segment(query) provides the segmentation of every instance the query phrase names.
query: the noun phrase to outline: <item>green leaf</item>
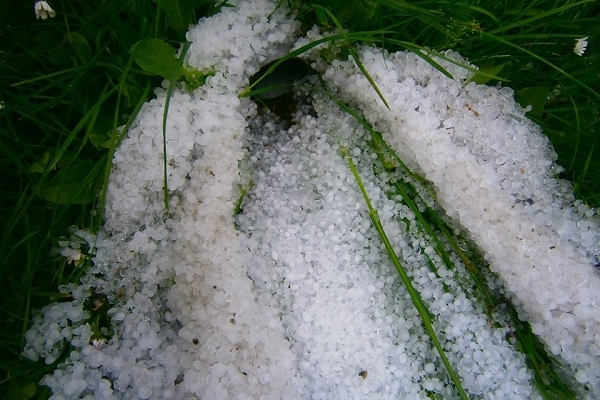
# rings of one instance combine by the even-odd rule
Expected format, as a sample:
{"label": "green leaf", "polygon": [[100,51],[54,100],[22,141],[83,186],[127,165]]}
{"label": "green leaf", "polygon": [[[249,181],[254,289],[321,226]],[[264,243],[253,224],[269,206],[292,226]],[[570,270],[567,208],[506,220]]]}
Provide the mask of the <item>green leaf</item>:
{"label": "green leaf", "polygon": [[27,382],[22,378],[12,378],[9,382],[5,399],[8,400],[29,400],[35,396],[36,392],[37,385],[33,382]]}
{"label": "green leaf", "polygon": [[46,150],[41,158],[37,161],[30,165],[28,171],[31,173],[37,174],[41,174],[45,171],[46,167],[50,161],[52,155],[50,151]]}
{"label": "green leaf", "polygon": [[37,190],[36,194],[40,197],[53,203],[62,204],[86,204],[92,202],[96,197],[96,183],[98,175],[94,163],[88,159],[83,161],[69,166],[58,171],[56,175],[51,179],[47,181]]}
{"label": "green leaf", "polygon": [[531,116],[540,119],[542,115],[549,96],[549,88],[544,86],[535,86],[531,87],[527,87],[519,90],[515,93],[515,97],[518,103],[523,107],[532,106],[532,109],[527,113]]}
{"label": "green leaf", "polygon": [[120,132],[114,132],[113,130],[109,130],[103,133],[98,131],[94,131],[90,132],[88,136],[93,145],[98,149],[102,148],[109,149],[114,146],[116,142],[120,136]]}
{"label": "green leaf", "polygon": [[[103,149],[109,149],[111,145],[115,143],[116,138],[120,136],[119,132],[113,133],[113,127],[116,123],[118,125],[126,122],[118,118],[117,122],[114,121],[116,112],[114,108],[115,106],[113,98],[110,99],[110,100],[103,104],[97,112],[97,115],[88,128],[87,132],[87,136],[97,150]],[[123,87],[128,87],[130,86],[124,83]]]}
{"label": "green leaf", "polygon": [[183,37],[191,24],[193,23],[194,13],[194,0],[158,0],[157,2],[159,7],[166,13],[169,18],[169,22],[179,36]]}
{"label": "green leaf", "polygon": [[68,32],[65,36],[65,41],[68,42],[78,60],[83,64],[87,64],[91,59],[91,48],[87,40],[84,36],[76,32]]}
{"label": "green leaf", "polygon": [[[154,38],[147,38],[139,41],[131,47],[130,52],[136,63],[144,70],[153,74],[158,75],[166,79],[172,79],[177,66],[176,49],[160,39]],[[181,73],[175,74],[175,80],[180,79]]]}
{"label": "green leaf", "polygon": [[36,384],[32,382],[28,382],[22,389],[23,399],[29,399],[33,397],[35,395],[36,391]]}
{"label": "green leaf", "polygon": [[472,81],[478,84],[484,84],[493,79],[502,80],[504,79],[498,76],[501,71],[508,63],[502,63],[504,64],[497,65],[481,66],[475,75],[473,76]]}
{"label": "green leaf", "polygon": [[188,85],[189,89],[193,90],[205,84],[206,81],[209,76],[214,76],[216,71],[210,71],[206,73],[203,73],[191,67],[183,66],[181,69],[184,78]]}

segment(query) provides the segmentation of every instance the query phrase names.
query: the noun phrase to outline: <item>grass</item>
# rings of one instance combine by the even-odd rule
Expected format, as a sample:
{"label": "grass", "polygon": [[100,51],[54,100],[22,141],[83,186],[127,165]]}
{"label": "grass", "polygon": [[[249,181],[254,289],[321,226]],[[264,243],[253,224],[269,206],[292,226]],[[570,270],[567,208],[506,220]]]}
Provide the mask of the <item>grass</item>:
{"label": "grass", "polygon": [[[19,356],[32,311],[62,297],[57,286],[77,279],[86,266],[74,267],[62,257],[51,256],[51,250],[72,225],[97,230],[101,223],[105,184],[110,172],[110,159],[124,131],[117,127],[130,124],[142,103],[151,97],[153,89],[169,71],[147,69],[131,49],[138,42],[155,37],[177,49],[189,24],[225,5],[217,1],[188,0],[149,2],[106,0],[102,2],[74,1],[50,1],[57,15],[49,20],[35,20],[32,3],[7,1],[0,3],[0,105],[0,164],[2,168],[0,206],[0,275],[4,289],[0,295],[0,398],[45,398],[50,394],[35,384],[53,367],[27,361]],[[479,82],[493,85],[499,82],[514,89],[521,104],[534,104],[529,116],[541,126],[558,153],[558,162],[566,169],[561,176],[573,182],[576,196],[592,207],[600,206],[600,156],[599,152],[600,64],[598,47],[600,4],[594,0],[574,1],[447,1],[349,0],[307,1],[291,0],[306,31],[316,23],[328,28],[339,24],[350,32],[340,35],[341,43],[366,42],[394,50],[426,48],[442,51],[451,47],[480,67]],[[541,370],[547,370],[552,363],[532,344],[524,350]],[[588,49],[581,58],[572,52],[576,38],[589,37]],[[551,380],[550,392],[563,393],[559,383]],[[523,326],[523,335],[527,338],[527,326]]]}

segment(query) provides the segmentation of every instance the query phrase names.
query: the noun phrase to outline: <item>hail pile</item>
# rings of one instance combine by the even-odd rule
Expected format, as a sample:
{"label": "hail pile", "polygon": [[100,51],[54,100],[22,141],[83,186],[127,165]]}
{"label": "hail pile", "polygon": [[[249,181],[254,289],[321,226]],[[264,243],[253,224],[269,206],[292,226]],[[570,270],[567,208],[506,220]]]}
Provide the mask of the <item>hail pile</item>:
{"label": "hail pile", "polygon": [[[54,398],[130,399],[135,398],[285,399],[424,398],[435,392],[448,399],[457,395],[370,220],[365,202],[340,148],[348,148],[396,251],[428,307],[449,358],[470,396],[494,399],[538,398],[523,357],[506,337],[510,330],[507,316],[498,311],[494,325],[464,283],[469,277],[458,256],[450,254],[455,268],[450,270],[435,251],[432,238],[418,229],[415,214],[387,190],[398,179],[410,181],[430,206],[434,201],[423,186],[405,173],[385,171],[367,143],[370,137],[359,123],[321,92],[318,80],[308,79],[298,93],[301,103],[290,128],[268,112],[260,112],[250,99],[238,97],[260,66],[319,36],[316,30],[297,42],[297,23],[271,1],[244,1],[200,22],[187,33],[192,44],[186,62],[201,72],[215,72],[203,86],[191,92],[176,89],[169,108],[167,138],[170,214],[165,213],[162,192],[162,119],[166,90],[156,89],[156,99],[147,103],[115,155],[103,231],[88,240],[95,245],[94,265],[78,284],[64,288],[75,300],[46,306],[27,334],[26,357],[54,362],[67,341],[73,347],[68,356],[42,383],[52,388]],[[598,262],[599,226],[593,210],[573,201],[571,186],[554,178],[559,171],[550,144],[514,102],[511,90],[468,84],[469,72],[453,63],[439,60],[456,78],[451,80],[411,53],[388,54],[372,47],[361,47],[358,53],[391,107],[387,109],[353,61],[340,60],[324,66],[317,49],[308,55],[322,74],[325,88],[361,112],[412,169],[433,183],[440,204],[455,224],[475,241],[517,307],[552,352],[564,361],[577,391],[591,398],[600,393],[600,315],[599,311],[600,281],[592,265]],[[112,324],[111,340],[100,346],[89,323],[90,292],[106,295]],[[465,64],[458,55],[448,52],[445,57]],[[234,214],[241,198],[241,213]]]}

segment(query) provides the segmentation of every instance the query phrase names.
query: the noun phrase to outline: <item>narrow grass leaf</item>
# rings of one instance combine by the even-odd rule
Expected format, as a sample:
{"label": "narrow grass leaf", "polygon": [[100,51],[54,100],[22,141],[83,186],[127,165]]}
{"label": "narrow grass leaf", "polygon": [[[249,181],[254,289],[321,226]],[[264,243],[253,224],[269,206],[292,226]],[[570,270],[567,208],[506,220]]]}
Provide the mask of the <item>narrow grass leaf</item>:
{"label": "narrow grass leaf", "polygon": [[[430,52],[423,48],[410,42],[403,41],[392,39],[385,39],[385,41],[390,43],[395,44],[407,50],[412,52],[424,60],[437,70],[449,78],[454,79],[452,75],[443,67],[438,63],[431,57],[429,55]],[[460,66],[468,69],[472,69],[472,67],[458,63],[454,60],[448,58],[440,54],[436,54],[436,56],[450,62]]]}
{"label": "narrow grass leaf", "polygon": [[111,140],[108,144],[107,162],[105,163],[103,183],[98,206],[97,218],[96,222],[92,221],[90,225],[94,230],[98,230],[102,222],[106,203],[106,198],[114,154],[116,149],[129,130],[147,98],[151,90],[151,86],[149,80],[145,87],[138,100],[136,107],[131,113],[125,125],[120,130],[118,126],[120,105],[127,79],[134,61],[131,55],[123,71],[123,78],[121,81],[114,110],[113,127],[112,129]]}
{"label": "narrow grass leaf", "polygon": [[386,107],[386,108],[390,109],[390,108],[385,98],[376,84],[362,63],[355,49],[351,44],[351,39],[350,41],[348,37],[345,30],[339,21],[331,11],[326,8],[319,5],[313,5],[314,9],[319,9],[328,15],[342,34],[350,46],[349,49],[351,55],[361,72],[366,78],[369,82]]}
{"label": "narrow grass leaf", "polygon": [[388,32],[384,30],[375,30],[371,31],[345,34],[337,34],[321,38],[311,42],[291,52],[275,61],[267,70],[267,71],[237,96],[240,98],[248,97],[256,93],[252,89],[268,76],[276,70],[279,65],[289,59],[294,58],[323,43],[339,41],[347,41],[351,42],[373,40],[369,35],[376,35]]}
{"label": "narrow grass leaf", "polygon": [[181,76],[181,72],[185,56],[191,45],[191,42],[186,42],[172,72],[170,79],[164,108],[162,124],[163,142],[163,195],[165,211],[169,215],[168,173],[167,148],[167,120],[170,101],[177,82],[177,78]]}
{"label": "narrow grass leaf", "polygon": [[361,178],[353,162],[346,149],[342,149],[342,154],[348,163],[358,185],[362,193],[369,210],[369,215],[372,222],[386,248],[389,256],[400,276],[422,320],[424,327],[438,352],[461,399],[467,400],[468,397],[462,386],[460,379],[454,370],[446,356],[443,347],[438,339],[432,324],[430,313],[423,301],[419,293],[413,286],[410,278],[396,255],[392,245],[389,240],[383,228],[376,209],[372,205]]}
{"label": "narrow grass leaf", "polygon": [[532,25],[532,23],[538,20],[558,14],[562,13],[569,9],[590,3],[598,2],[596,0],[585,0],[577,2],[571,3],[566,3],[558,7],[550,6],[548,7],[548,11],[535,12],[535,15],[529,18],[523,19],[513,23],[505,25],[500,28],[498,28],[487,33],[487,35],[495,35],[499,33],[511,30],[518,28]]}

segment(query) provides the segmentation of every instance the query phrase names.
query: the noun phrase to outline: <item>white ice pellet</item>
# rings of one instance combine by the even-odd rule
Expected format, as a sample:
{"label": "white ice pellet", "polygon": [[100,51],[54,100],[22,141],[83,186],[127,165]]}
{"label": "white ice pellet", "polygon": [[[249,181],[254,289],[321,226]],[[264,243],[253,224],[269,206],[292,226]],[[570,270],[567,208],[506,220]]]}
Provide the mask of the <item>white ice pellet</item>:
{"label": "white ice pellet", "polygon": [[77,398],[85,389],[87,385],[86,381],[82,379],[71,379],[66,381],[62,387],[63,394],[68,398]]}
{"label": "white ice pellet", "polygon": [[137,394],[139,398],[140,399],[144,400],[150,398],[148,397],[152,396],[153,392],[151,388],[144,386],[143,386],[138,389],[138,393]]}

